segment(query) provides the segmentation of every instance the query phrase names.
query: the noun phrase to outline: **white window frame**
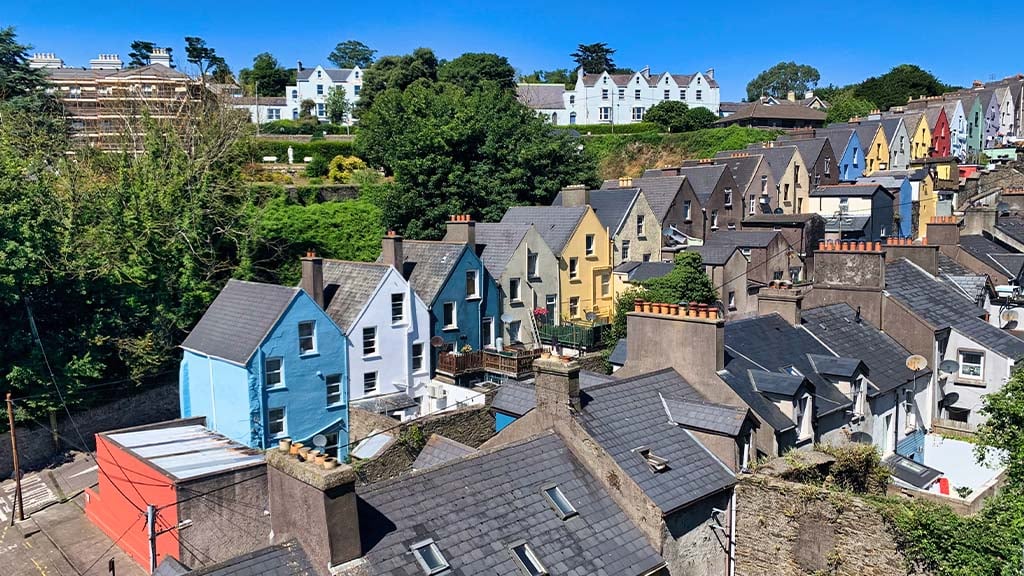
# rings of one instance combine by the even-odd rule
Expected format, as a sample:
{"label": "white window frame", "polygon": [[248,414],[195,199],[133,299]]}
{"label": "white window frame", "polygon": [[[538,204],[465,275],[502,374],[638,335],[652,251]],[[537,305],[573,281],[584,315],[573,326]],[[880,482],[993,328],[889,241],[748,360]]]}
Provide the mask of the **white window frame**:
{"label": "white window frame", "polygon": [[418,373],[424,371],[425,367],[424,358],[424,342],[414,342],[411,346],[411,365],[413,372]]}
{"label": "white window frame", "polygon": [[538,277],[539,255],[538,253],[527,250],[527,277],[534,278]]}
{"label": "white window frame", "polygon": [[633,107],[631,116],[633,121],[642,121],[644,117],[645,111],[645,107]]}
{"label": "white window frame", "polygon": [[617,92],[618,100],[625,100],[625,88],[618,88]]}
{"label": "white window frame", "polygon": [[578,279],[579,275],[578,257],[570,257],[569,262],[568,271],[569,279],[572,280]]}
{"label": "white window frame", "polygon": [[362,327],[362,356],[365,358],[379,355],[378,336],[377,326]]}
{"label": "white window frame", "polygon": [[[402,324],[405,320],[405,293],[401,292],[391,294],[391,320],[392,324]],[[396,304],[398,305],[397,312],[398,310],[398,315],[396,317]],[[399,301],[396,302],[396,296]]]}
{"label": "white window frame", "polygon": [[695,96],[695,100],[700,101],[702,100],[702,90],[699,90],[699,89],[694,92],[696,92]]}
{"label": "white window frame", "polygon": [[521,320],[514,320],[509,322],[506,328],[509,335],[510,343],[515,342],[521,341],[521,332],[522,324]]}
{"label": "white window frame", "polygon": [[560,519],[566,520],[578,514],[577,510],[560,489],[557,485],[549,485],[541,489],[547,500],[549,505],[558,515]]}
{"label": "white window frame", "polygon": [[670,100],[671,96],[671,94],[670,96],[671,90],[666,88],[663,92],[663,100]]}
{"label": "white window frame", "polygon": [[[266,431],[274,438],[284,437],[287,436],[287,412],[285,407],[277,407],[273,408],[269,408],[267,414],[267,426]],[[272,432],[272,428],[276,422],[280,422],[281,431],[277,432]],[[280,418],[274,418],[273,416],[275,412],[280,412]]]}
{"label": "white window frame", "polygon": [[[447,301],[442,304],[442,321],[444,330],[451,330],[458,329],[458,307],[454,301]],[[449,306],[451,311],[451,323],[445,322]]]}
{"label": "white window frame", "polygon": [[610,279],[611,275],[607,272],[601,274],[601,293],[602,297],[606,297],[610,295]]}
{"label": "white window frame", "polygon": [[317,84],[316,87],[316,94],[319,95],[324,95],[325,91],[324,90],[324,85],[322,84]]}
{"label": "white window frame", "polygon": [[592,256],[595,254],[596,242],[596,236],[593,234],[586,234],[585,237],[585,252],[586,256]]}
{"label": "white window frame", "polygon": [[712,230],[716,230],[719,228],[718,221],[718,210],[716,209],[711,211],[711,217],[712,223],[711,228]]}
{"label": "white window frame", "polygon": [[726,188],[723,195],[724,197],[724,207],[731,207],[733,202],[733,192],[731,188]]}
{"label": "white window frame", "polygon": [[761,195],[768,195],[768,175],[761,175]]}
{"label": "white window frame", "polygon": [[522,284],[521,279],[517,277],[509,278],[509,300],[513,303],[522,303]]}
{"label": "white window frame", "polygon": [[481,320],[481,347],[494,347],[494,317],[483,317]]}
{"label": "white window frame", "polygon": [[[298,328],[299,352],[300,356],[305,356],[317,354],[317,324],[315,320],[306,320],[298,322]],[[305,336],[302,334],[304,326],[309,326],[313,326],[310,334]],[[308,339],[310,343],[309,349],[305,350],[303,348],[303,341]]]}
{"label": "white window frame", "polygon": [[731,310],[735,310],[736,306],[735,291],[728,291],[728,308]]}
{"label": "white window frame", "polygon": [[684,200],[683,205],[683,218],[686,223],[692,221],[691,216],[691,200]]}
{"label": "white window frame", "polygon": [[599,120],[606,121],[611,120],[611,107],[599,107]]}
{"label": "white window frame", "polygon": [[537,557],[535,553],[526,541],[513,544],[509,547],[509,551],[516,565],[524,576],[547,576],[549,573]]}
{"label": "white window frame", "polygon": [[569,298],[569,314],[570,318],[575,318],[579,317],[579,306],[580,298],[577,296],[573,296]]}
{"label": "white window frame", "polygon": [[645,237],[645,219],[643,214],[638,214],[636,217],[636,225],[637,235],[640,239]]}
{"label": "white window frame", "polygon": [[[964,349],[966,350],[958,350],[959,367],[958,376],[962,378],[975,381],[984,379],[985,359],[985,355],[983,351]],[[980,356],[980,363],[973,363],[965,362],[965,355],[969,354]],[[965,367],[977,367],[977,375],[965,372]]]}
{"label": "white window frame", "polygon": [[641,100],[642,98],[642,93],[640,89],[635,89],[634,92],[634,99],[637,100]]}
{"label": "white window frame", "polygon": [[[283,366],[283,357],[268,357],[264,359],[264,376],[265,388],[270,389],[284,388],[285,386]],[[270,373],[276,373],[278,377],[278,382],[274,384],[270,384]],[[271,370],[268,364],[275,360],[278,364],[277,370]]]}
{"label": "white window frame", "polygon": [[750,215],[754,215],[756,212],[756,198],[753,194],[749,196],[749,205],[748,210]]}
{"label": "white window frame", "polygon": [[[327,406],[334,406],[342,404],[343,400],[342,387],[342,379],[341,374],[329,374],[325,376],[326,400]],[[336,378],[337,382],[333,384],[331,382],[331,378]],[[332,392],[332,386],[336,387],[336,391]],[[336,397],[336,400],[332,401],[332,397]]]}
{"label": "white window frame", "polygon": [[[450,565],[442,553],[437,545],[431,538],[411,545],[410,549],[424,573],[428,576],[439,574],[450,569]],[[437,566],[431,567],[424,558],[421,550],[429,549],[433,557],[442,563]]]}
{"label": "white window frame", "polygon": [[609,90],[605,88],[606,89],[602,89],[601,95],[601,99],[604,100],[608,100],[609,98]]}
{"label": "white window frame", "polygon": [[624,262],[629,261],[631,246],[630,240],[624,239],[621,242],[621,252],[620,250],[621,260]]}
{"label": "white window frame", "polygon": [[[375,393],[379,391],[379,375],[377,371],[368,371],[363,373],[363,394],[367,395]],[[368,388],[367,381],[369,376],[372,376],[373,385],[372,388]]]}

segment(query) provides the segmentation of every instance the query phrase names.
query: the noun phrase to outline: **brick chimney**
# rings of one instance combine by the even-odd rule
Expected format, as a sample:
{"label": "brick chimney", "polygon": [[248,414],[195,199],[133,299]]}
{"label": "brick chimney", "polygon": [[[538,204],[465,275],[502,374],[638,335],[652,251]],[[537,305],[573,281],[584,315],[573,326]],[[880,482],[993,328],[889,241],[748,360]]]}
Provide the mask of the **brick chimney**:
{"label": "brick chimney", "polygon": [[757,307],[758,315],[765,315],[773,313],[777,313],[793,326],[799,326],[801,322],[802,303],[805,296],[810,287],[794,287],[788,282],[772,281],[769,286],[760,290],[757,295]]}
{"label": "brick chimney", "polygon": [[556,417],[565,413],[566,408],[577,412],[581,409],[579,380],[580,364],[575,361],[567,361],[555,356],[548,358],[539,358],[534,361],[533,365],[536,375],[535,385],[536,389],[536,400],[538,408],[546,414]]}
{"label": "brick chimney", "polygon": [[352,467],[334,462],[335,467],[329,469],[315,463],[299,460],[298,456],[277,448],[266,451],[268,483],[273,543],[281,543],[293,539],[298,541],[320,576],[329,576],[329,567],[353,560],[361,556],[360,524],[355,487],[356,475]]}
{"label": "brick chimney", "polygon": [[446,225],[446,235],[444,241],[449,242],[462,243],[467,244],[470,248],[475,250],[475,224],[470,215],[466,214],[460,215],[451,215]]}
{"label": "brick chimney", "polygon": [[382,262],[390,265],[400,272],[404,274],[404,259],[402,245],[404,239],[393,231],[389,231],[382,240]]}
{"label": "brick chimney", "polygon": [[589,191],[585,185],[571,185],[562,189],[562,207],[576,207],[589,205]]}
{"label": "brick chimney", "polygon": [[[716,307],[704,304],[672,305],[637,301],[633,312],[627,314],[627,361],[621,371],[624,377],[666,368],[674,368],[686,379],[696,385],[721,385],[716,373],[724,368],[724,321]],[[711,401],[723,401],[711,397]]]}
{"label": "brick chimney", "polygon": [[315,252],[311,250],[301,260],[301,287],[322,309],[324,306],[324,289],[323,266],[323,259],[317,256]]}
{"label": "brick chimney", "polygon": [[903,258],[914,263],[933,276],[938,274],[938,246],[929,245],[928,238],[923,238],[918,244],[909,238],[893,238],[889,237],[886,242],[885,248],[887,260],[891,262]]}
{"label": "brick chimney", "polygon": [[935,216],[930,219],[926,226],[927,239],[929,244],[939,246],[958,246],[960,234],[959,227],[959,219],[954,216]]}

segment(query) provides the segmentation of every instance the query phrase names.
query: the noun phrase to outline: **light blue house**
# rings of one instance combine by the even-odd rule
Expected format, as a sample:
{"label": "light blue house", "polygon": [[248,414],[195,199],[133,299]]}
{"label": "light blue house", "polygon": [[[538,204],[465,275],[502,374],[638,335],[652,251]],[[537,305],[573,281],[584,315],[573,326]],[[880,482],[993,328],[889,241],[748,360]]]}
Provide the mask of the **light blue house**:
{"label": "light blue house", "polygon": [[[912,229],[913,219],[913,212],[915,200],[912,179],[919,170],[898,170],[876,171],[870,176],[857,179],[857,184],[878,184],[885,187],[893,196],[894,209],[893,229],[889,232],[890,236],[905,238],[914,238]],[[894,217],[898,215],[898,222]]]}
{"label": "light blue house", "polygon": [[286,437],[310,446],[316,434],[327,436],[327,449],[337,449],[339,458],[346,458],[348,450],[348,379],[347,338],[310,296],[300,288],[230,280],[182,344],[184,352],[179,375],[181,417],[205,416],[209,428],[250,447],[264,449]]}
{"label": "light blue house", "polygon": [[403,273],[415,292],[427,305],[431,313],[431,338],[440,337],[442,346],[432,346],[435,361],[431,365],[435,367],[438,350],[458,351],[467,346],[475,350],[494,346],[496,338],[503,333],[500,317],[500,293],[497,283],[485,268],[475,250],[475,223],[463,216],[456,217],[465,219],[449,222],[446,241],[405,241],[399,236],[384,237],[381,262],[390,264]]}
{"label": "light blue house", "polygon": [[852,182],[864,175],[865,166],[864,153],[857,131],[852,128],[838,128],[819,129],[815,132],[816,136],[828,138],[835,154],[838,158],[839,176],[840,182]]}

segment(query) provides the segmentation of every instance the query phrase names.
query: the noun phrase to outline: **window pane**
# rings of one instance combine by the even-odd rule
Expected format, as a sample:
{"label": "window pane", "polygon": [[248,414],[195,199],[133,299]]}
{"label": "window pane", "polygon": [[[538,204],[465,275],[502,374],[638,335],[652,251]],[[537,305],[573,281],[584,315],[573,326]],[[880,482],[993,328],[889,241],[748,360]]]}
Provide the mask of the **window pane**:
{"label": "window pane", "polygon": [[475,297],[477,294],[477,271],[473,270],[466,272],[466,293],[467,297]]}
{"label": "window pane", "polygon": [[513,552],[521,565],[530,576],[543,576],[546,572],[528,545],[524,543],[513,548]]}
{"label": "window pane", "polygon": [[576,513],[575,509],[562,493],[558,487],[553,487],[545,490],[545,493],[558,510],[563,516],[568,516]]}
{"label": "window pane", "polygon": [[268,417],[268,432],[272,435],[284,434],[284,408],[275,408],[269,410]]}
{"label": "window pane", "polygon": [[367,328],[363,328],[363,355],[365,356],[374,354],[377,352],[376,333],[376,327],[369,327]]}
{"label": "window pane", "polygon": [[309,321],[304,322],[300,322],[298,328],[300,353],[307,353],[315,350],[315,322]]}
{"label": "window pane", "polygon": [[423,366],[423,343],[415,343],[412,347],[412,367],[414,371],[422,370]]}
{"label": "window pane", "polygon": [[377,372],[368,372],[364,374],[364,393],[371,393],[377,390]]}
{"label": "window pane", "polygon": [[267,358],[265,361],[265,366],[266,386],[270,387],[280,385],[282,381],[282,376],[281,372],[282,362],[281,358]]}
{"label": "window pane", "polygon": [[341,382],[341,378],[340,374],[332,374],[325,377],[326,382],[327,404],[330,405],[337,404],[342,401]]}
{"label": "window pane", "polygon": [[391,308],[392,322],[401,322],[404,318],[404,293],[391,294]]}
{"label": "window pane", "polygon": [[454,303],[448,302],[443,305],[443,323],[445,327],[451,327],[455,325],[455,308]]}

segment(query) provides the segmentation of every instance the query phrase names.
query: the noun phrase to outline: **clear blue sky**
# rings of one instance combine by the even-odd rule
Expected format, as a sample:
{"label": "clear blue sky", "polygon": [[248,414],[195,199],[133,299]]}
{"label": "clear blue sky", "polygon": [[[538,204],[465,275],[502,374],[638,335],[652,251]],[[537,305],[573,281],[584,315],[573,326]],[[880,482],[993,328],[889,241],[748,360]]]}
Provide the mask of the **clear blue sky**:
{"label": "clear blue sky", "polygon": [[893,1],[813,2],[807,0],[702,2],[692,9],[687,2],[637,2],[521,0],[506,3],[460,0],[444,2],[293,2],[253,0],[247,2],[150,0],[128,2],[5,0],[0,26],[15,25],[21,41],[40,51],[54,52],[69,65],[84,66],[98,53],[119,53],[125,61],[131,40],[142,39],[173,47],[178,63],[184,64],[183,36],[199,35],[227,59],[234,72],[250,64],[254,54],[269,50],[288,68],[300,59],[306,66],[323,62],[337,42],[355,38],[378,50],[378,55],[406,53],[419,46],[432,47],[440,58],[452,58],[464,52],[493,52],[506,56],[520,72],[573,66],[569,56],[577,44],[604,41],[617,50],[614,59],[618,66],[685,73],[714,67],[726,101],[743,98],[746,83],[760,71],[784,59],[812,65],[820,70],[823,83],[845,84],[883,73],[898,63],[915,63],[931,71],[945,82],[968,86],[973,79],[989,80],[1024,71],[1024,61],[1013,47],[1022,14],[1006,2]]}

